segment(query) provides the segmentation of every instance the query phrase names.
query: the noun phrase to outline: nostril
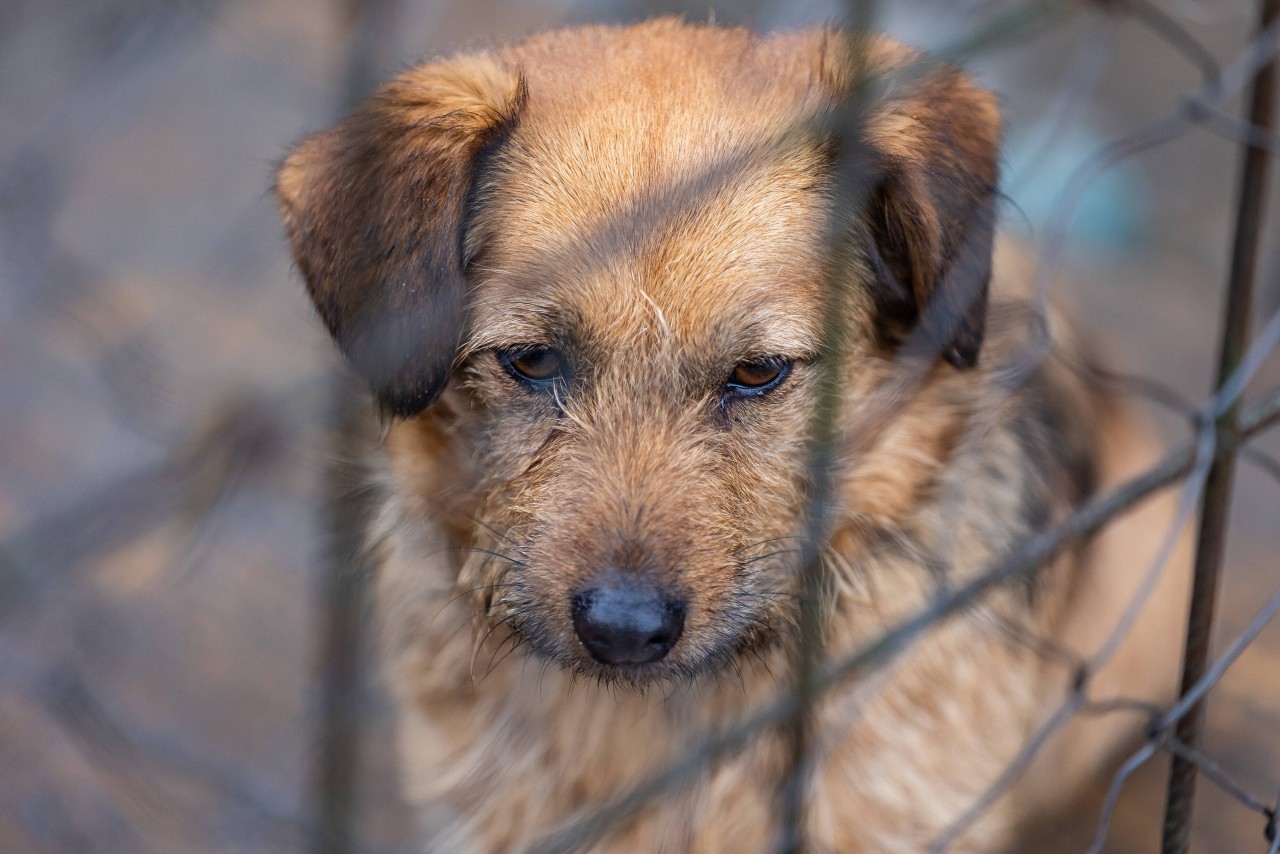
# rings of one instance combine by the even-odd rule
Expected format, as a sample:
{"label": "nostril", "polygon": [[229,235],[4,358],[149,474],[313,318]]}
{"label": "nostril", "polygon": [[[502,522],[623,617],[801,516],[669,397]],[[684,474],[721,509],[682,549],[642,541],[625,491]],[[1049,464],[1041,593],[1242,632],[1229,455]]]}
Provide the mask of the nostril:
{"label": "nostril", "polygon": [[665,612],[661,623],[647,642],[654,645],[666,645],[668,649],[672,646],[682,632],[684,619],[684,605],[678,601],[670,599],[663,599],[662,606]]}
{"label": "nostril", "polygon": [[682,601],[664,594],[652,585],[631,579],[625,579],[616,584],[593,588],[575,595],[570,603],[575,632],[590,655],[601,663],[616,665],[649,663],[662,659],[674,646],[683,631],[685,607]]}

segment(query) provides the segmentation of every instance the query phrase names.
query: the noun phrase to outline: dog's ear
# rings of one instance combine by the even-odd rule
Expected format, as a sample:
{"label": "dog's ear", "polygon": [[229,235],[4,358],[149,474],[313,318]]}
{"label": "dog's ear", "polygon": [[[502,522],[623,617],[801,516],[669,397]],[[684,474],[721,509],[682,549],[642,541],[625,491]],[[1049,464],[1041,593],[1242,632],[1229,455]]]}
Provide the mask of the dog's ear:
{"label": "dog's ear", "polygon": [[305,139],[288,156],[278,172],[275,189],[295,260],[319,313],[344,354],[369,383],[382,407],[393,415],[408,417],[429,405],[447,382],[467,319],[462,240],[478,162],[510,132],[523,104],[523,80],[488,57],[480,55],[422,66],[390,82],[338,125]]}
{"label": "dog's ear", "polygon": [[849,41],[828,46],[828,63],[842,63],[842,99],[858,117],[861,149],[869,153],[867,169],[872,172],[866,212],[870,236],[868,251],[877,274],[880,299],[892,326],[917,326],[931,348],[959,369],[976,365],[983,339],[993,251],[998,176],[999,112],[995,97],[954,67],[928,59],[888,40],[874,39],[853,48],[853,58],[829,55],[831,50],[850,51]]}

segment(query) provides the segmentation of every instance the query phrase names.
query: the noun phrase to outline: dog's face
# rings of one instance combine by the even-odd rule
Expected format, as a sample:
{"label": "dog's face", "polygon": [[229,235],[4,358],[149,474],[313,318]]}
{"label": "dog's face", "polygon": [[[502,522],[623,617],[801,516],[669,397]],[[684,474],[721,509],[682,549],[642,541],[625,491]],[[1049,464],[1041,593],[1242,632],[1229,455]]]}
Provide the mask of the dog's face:
{"label": "dog's face", "polygon": [[458,589],[470,592],[479,612],[568,669],[635,684],[697,675],[771,640],[787,626],[806,524],[814,419],[825,360],[838,389],[838,419],[847,417],[888,369],[898,343],[915,329],[958,371],[974,365],[980,343],[990,247],[996,120],[990,98],[951,69],[917,69],[908,53],[885,42],[854,43],[826,32],[758,39],[746,33],[661,22],[630,29],[566,31],[493,54],[425,66],[389,85],[354,117],[300,145],[281,170],[278,189],[298,264],[328,327],[389,412],[410,419],[394,428],[389,453],[426,462],[433,476],[410,484],[473,552],[459,565]]}

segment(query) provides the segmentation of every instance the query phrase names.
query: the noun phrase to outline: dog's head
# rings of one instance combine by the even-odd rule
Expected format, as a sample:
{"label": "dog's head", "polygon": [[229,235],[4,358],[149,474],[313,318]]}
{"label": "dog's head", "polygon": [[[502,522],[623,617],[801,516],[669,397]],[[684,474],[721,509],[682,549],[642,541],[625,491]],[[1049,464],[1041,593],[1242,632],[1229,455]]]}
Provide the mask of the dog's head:
{"label": "dog's head", "polygon": [[805,527],[813,421],[825,359],[838,380],[837,423],[869,392],[907,336],[927,343],[945,373],[973,367],[981,344],[991,249],[998,121],[992,98],[953,69],[927,63],[893,43],[815,31],[770,37],[664,21],[627,29],[595,28],[554,33],[513,48],[419,67],[388,85],[344,122],[299,144],[279,172],[278,193],[297,263],[326,325],[387,412],[402,419],[392,431],[391,453],[432,458],[432,476],[405,487],[431,492],[435,512],[465,517],[457,536],[485,553],[463,563],[458,583],[494,623],[503,621],[541,653],[587,674],[639,682],[703,672],[774,636],[788,620],[790,584]]}

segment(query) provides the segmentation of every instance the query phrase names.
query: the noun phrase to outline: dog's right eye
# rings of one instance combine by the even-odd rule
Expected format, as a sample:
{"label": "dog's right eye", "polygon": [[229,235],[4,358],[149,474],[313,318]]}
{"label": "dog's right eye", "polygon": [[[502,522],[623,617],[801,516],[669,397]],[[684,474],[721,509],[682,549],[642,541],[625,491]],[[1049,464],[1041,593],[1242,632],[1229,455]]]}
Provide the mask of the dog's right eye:
{"label": "dog's right eye", "polygon": [[497,356],[504,368],[517,380],[531,387],[542,388],[565,378],[565,360],[562,354],[550,348],[522,348],[518,349],[498,351]]}
{"label": "dog's right eye", "polygon": [[743,362],[736,365],[725,387],[727,394],[738,397],[759,397],[765,395],[783,382],[790,374],[793,364],[791,360],[778,357],[773,357],[752,362]]}

